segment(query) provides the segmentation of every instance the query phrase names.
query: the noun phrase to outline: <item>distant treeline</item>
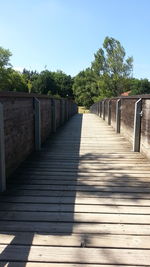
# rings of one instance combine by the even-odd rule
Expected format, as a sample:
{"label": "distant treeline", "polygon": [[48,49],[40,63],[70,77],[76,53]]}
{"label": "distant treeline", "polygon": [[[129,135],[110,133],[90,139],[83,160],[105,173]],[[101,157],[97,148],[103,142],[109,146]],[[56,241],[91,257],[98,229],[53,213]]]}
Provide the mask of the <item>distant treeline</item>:
{"label": "distant treeline", "polygon": [[95,102],[104,98],[119,96],[122,93],[128,91],[130,95],[150,93],[150,83],[148,79],[137,79],[132,77],[133,67],[133,57],[126,57],[125,50],[119,41],[113,38],[106,37],[103,44],[103,48],[100,48],[94,55],[94,59],[91,63],[91,66],[80,72],[74,77],[66,74],[60,70],[60,71],[53,72],[48,70],[44,70],[39,73],[36,71],[31,71],[24,69],[23,72],[19,72],[13,69],[10,63],[11,52],[8,50],[0,47],[0,91],[14,91],[44,94],[57,97],[65,97],[74,98],[78,104],[83,106],[88,107]]}
{"label": "distant treeline", "polygon": [[10,60],[11,52],[1,47],[0,48],[0,91],[13,91],[34,93],[43,94],[49,94],[47,95],[58,97],[56,98],[62,97],[66,97],[73,98],[73,89],[72,91],[73,83],[73,78],[69,75],[67,75],[61,71],[54,72],[47,70],[43,70],[43,71],[39,73],[36,71],[30,71],[25,69],[21,72],[14,70],[9,62]]}

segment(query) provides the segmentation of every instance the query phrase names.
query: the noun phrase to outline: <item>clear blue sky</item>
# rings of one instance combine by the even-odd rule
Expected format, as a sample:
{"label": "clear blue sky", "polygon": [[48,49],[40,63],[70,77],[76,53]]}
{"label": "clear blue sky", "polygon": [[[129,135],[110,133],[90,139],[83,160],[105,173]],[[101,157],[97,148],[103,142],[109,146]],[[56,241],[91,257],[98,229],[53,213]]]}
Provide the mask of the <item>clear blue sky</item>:
{"label": "clear blue sky", "polygon": [[76,75],[79,71],[88,67],[93,59],[93,55],[102,45],[104,38],[108,36],[118,39],[124,47],[128,56],[133,56],[134,60],[134,69],[133,76],[140,78],[150,78],[150,0],[0,0],[0,46],[10,49],[13,55],[11,61],[14,68],[20,69],[24,68],[41,71],[47,66],[47,69],[54,71],[59,69],[63,70],[66,74]]}

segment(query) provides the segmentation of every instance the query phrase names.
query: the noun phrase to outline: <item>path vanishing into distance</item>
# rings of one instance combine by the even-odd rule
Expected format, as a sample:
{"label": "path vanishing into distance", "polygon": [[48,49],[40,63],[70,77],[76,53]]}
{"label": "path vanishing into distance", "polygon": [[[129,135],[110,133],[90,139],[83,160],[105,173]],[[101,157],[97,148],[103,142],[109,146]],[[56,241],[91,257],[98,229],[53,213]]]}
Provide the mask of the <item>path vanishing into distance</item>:
{"label": "path vanishing into distance", "polygon": [[0,196],[0,267],[81,267],[109,267],[120,266],[124,267],[145,266],[150,266],[150,163],[142,154],[133,152],[130,144],[122,135],[118,134],[99,117],[90,113],[88,114],[78,114],[74,116],[54,135],[44,144],[41,151],[34,154],[27,159],[15,173],[6,192]]}

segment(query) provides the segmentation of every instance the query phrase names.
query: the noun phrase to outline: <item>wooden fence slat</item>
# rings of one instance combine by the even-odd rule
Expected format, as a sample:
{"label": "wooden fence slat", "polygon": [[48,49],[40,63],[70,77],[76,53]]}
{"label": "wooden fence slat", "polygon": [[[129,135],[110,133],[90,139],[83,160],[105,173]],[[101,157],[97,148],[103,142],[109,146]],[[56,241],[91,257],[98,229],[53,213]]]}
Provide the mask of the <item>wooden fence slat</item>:
{"label": "wooden fence slat", "polygon": [[108,103],[108,125],[111,125],[111,100],[109,100]]}
{"label": "wooden fence slat", "polygon": [[5,166],[5,147],[4,130],[4,119],[3,110],[3,106],[0,102],[0,192],[2,192],[6,190],[6,183]]}
{"label": "wooden fence slat", "polygon": [[105,120],[105,100],[103,100],[102,103],[102,112],[103,120]]}
{"label": "wooden fence slat", "polygon": [[140,143],[141,127],[141,123],[142,107],[142,99],[140,98],[135,104],[134,122],[134,129],[133,144],[133,151],[135,152],[139,152],[140,150]]}
{"label": "wooden fence slat", "polygon": [[116,133],[120,133],[120,123],[121,115],[120,117],[121,113],[121,108],[120,110],[121,106],[121,99],[118,99],[116,103]]}
{"label": "wooden fence slat", "polygon": [[55,133],[56,131],[56,104],[55,99],[51,99],[52,109],[52,132]]}
{"label": "wooden fence slat", "polygon": [[34,98],[34,104],[35,120],[35,149],[36,151],[40,151],[41,149],[41,117],[40,102],[37,98]]}

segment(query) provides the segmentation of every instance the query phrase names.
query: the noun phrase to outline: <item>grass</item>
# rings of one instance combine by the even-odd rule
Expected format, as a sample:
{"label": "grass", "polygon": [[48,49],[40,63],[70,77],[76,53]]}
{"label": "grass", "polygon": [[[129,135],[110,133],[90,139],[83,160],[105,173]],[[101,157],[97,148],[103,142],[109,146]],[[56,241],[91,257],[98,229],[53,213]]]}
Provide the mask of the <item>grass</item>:
{"label": "grass", "polygon": [[78,113],[89,113],[90,111],[84,107],[82,106],[78,106]]}

